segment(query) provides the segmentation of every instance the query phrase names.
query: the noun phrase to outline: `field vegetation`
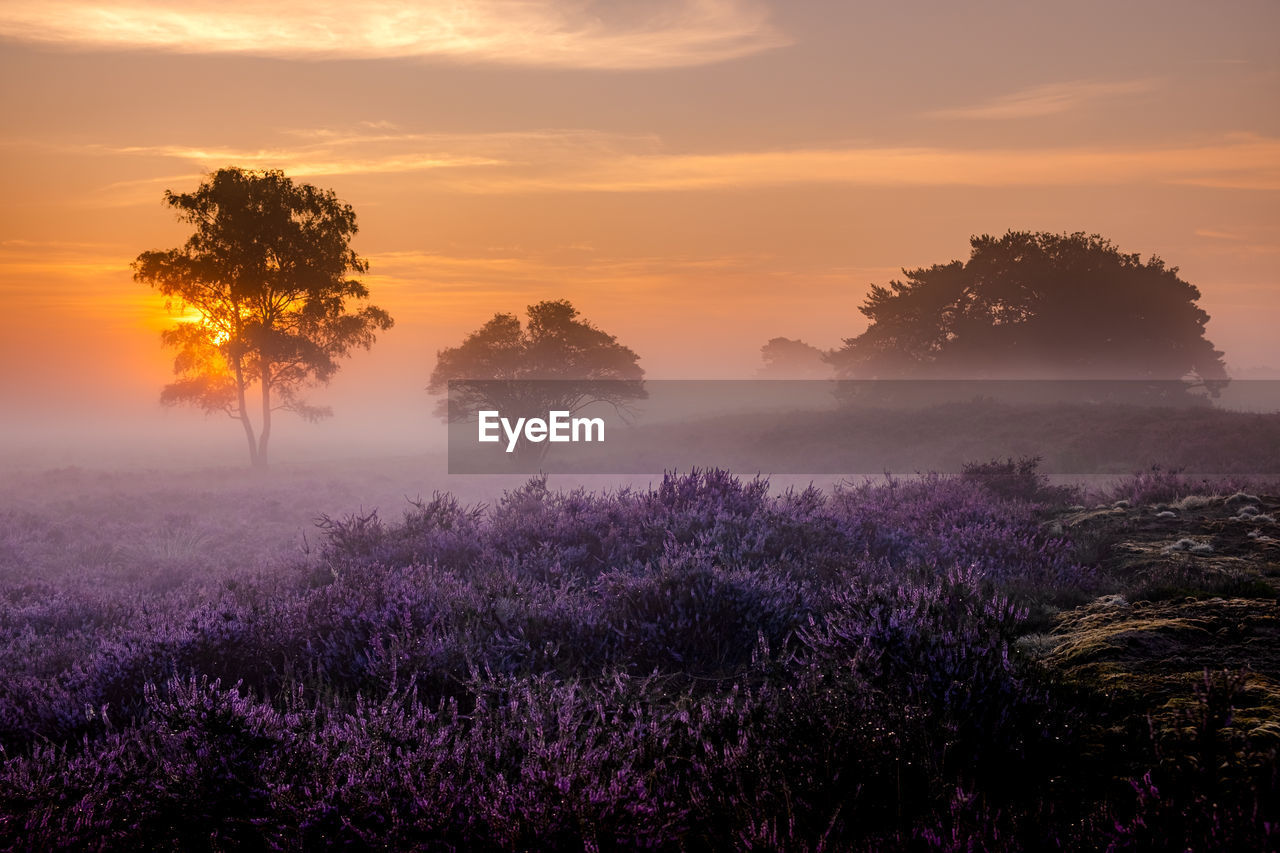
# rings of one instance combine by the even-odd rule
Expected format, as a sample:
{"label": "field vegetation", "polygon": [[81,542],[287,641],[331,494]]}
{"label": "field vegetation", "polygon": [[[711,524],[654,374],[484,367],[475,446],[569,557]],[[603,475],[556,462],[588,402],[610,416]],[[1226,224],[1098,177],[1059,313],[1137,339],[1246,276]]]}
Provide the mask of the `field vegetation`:
{"label": "field vegetation", "polygon": [[832,489],[781,488],[714,469],[669,474],[651,486],[561,490],[536,477],[481,504],[441,493],[385,509],[323,515],[305,538],[296,533],[300,515],[351,498],[323,480],[277,489],[235,480],[198,486],[159,474],[128,487],[79,470],[44,478],[54,498],[9,494],[0,526],[0,847],[20,849],[539,849],[1034,850],[1275,849],[1280,823],[1276,752],[1280,739],[1278,484],[1150,472],[1092,492],[1050,485],[1031,461],[993,460],[955,474],[847,483]]}

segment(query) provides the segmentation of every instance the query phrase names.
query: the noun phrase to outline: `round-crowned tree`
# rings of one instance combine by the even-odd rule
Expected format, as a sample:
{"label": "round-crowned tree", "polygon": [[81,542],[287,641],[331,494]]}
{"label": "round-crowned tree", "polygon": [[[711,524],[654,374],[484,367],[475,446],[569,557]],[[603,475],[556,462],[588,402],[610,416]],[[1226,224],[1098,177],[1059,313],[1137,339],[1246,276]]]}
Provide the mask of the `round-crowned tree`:
{"label": "round-crowned tree", "polygon": [[[528,307],[526,325],[513,313],[498,313],[457,346],[439,351],[427,391],[443,395],[438,408],[439,414],[451,423],[468,422],[481,410],[492,409],[513,417],[545,416],[550,410],[576,412],[593,403],[605,403],[624,411],[629,403],[647,398],[638,354],[583,318],[568,300],[547,300]],[[536,460],[546,453],[546,444],[522,444],[522,462],[531,454]]]}
{"label": "round-crowned tree", "polygon": [[1178,380],[1193,375],[1213,390],[1227,381],[1222,355],[1204,335],[1209,315],[1196,304],[1201,292],[1156,256],[1144,261],[1138,254],[1127,254],[1099,235],[1010,232],[998,239],[987,235],[972,238],[970,259],[904,271],[904,279],[873,287],[861,310],[871,325],[828,357],[843,378],[919,378],[924,377],[1037,378]]}
{"label": "round-crowned tree", "polygon": [[829,379],[833,370],[827,360],[828,353],[801,340],[782,337],[774,337],[761,347],[763,366],[756,372],[761,378],[780,379]]}
{"label": "round-crowned tree", "polygon": [[[242,425],[254,467],[266,467],[274,411],[288,410],[313,420],[332,414],[328,408],[309,405],[300,394],[308,386],[327,383],[353,349],[371,347],[377,332],[393,326],[387,311],[365,303],[369,290],[351,275],[367,272],[368,264],[351,249],[350,241],[357,231],[355,212],[330,191],[292,181],[281,172],[225,168],[210,174],[193,193],[165,192],[165,201],[195,230],[182,248],[140,253],[133,265],[135,279],[156,288],[173,303],[196,310],[194,322],[180,322],[163,333],[163,342],[177,350],[174,367],[177,380],[164,388],[160,399],[167,404],[188,403],[212,412],[224,412]],[[250,398],[256,389],[259,426],[255,426]]]}

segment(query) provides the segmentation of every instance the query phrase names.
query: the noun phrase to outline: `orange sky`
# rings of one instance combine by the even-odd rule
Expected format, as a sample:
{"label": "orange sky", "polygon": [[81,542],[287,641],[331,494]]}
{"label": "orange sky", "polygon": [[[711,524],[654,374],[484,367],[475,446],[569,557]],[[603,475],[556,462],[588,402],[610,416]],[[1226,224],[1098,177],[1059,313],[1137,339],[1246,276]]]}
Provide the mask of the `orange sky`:
{"label": "orange sky", "polygon": [[355,6],[322,0],[283,3],[125,2],[0,2],[0,299],[0,392],[9,443],[115,429],[160,436],[187,429],[239,452],[231,425],[160,410],[157,396],[171,365],[157,334],[168,321],[160,300],[131,280],[128,264],[140,251],[178,246],[187,234],[160,201],[164,189],[193,190],[203,173],[222,166],[271,167],[334,190],[357,210],[374,299],[398,324],[314,397],[340,412],[330,427],[288,426],[292,433],[395,422],[408,443],[434,427],[422,392],[436,353],[493,314],[546,298],[568,297],[593,321],[639,352],[651,378],[750,376],[764,341],[781,334],[830,348],[866,326],[856,309],[872,282],[885,282],[900,269],[967,257],[969,235],[1016,229],[1101,232],[1126,251],[1159,254],[1202,290],[1212,338],[1236,370],[1280,363],[1280,5],[1273,2],[994,3],[760,2],[749,0],[382,2]]}

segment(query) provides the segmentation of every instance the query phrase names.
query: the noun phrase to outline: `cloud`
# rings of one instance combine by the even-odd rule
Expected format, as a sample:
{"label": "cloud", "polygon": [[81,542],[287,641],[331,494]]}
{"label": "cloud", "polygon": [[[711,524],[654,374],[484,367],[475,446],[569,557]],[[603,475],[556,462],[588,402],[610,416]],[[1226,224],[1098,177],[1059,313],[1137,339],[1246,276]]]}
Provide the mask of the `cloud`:
{"label": "cloud", "polygon": [[749,254],[706,256],[606,257],[592,250],[565,246],[535,252],[520,250],[516,247],[466,255],[456,255],[419,251],[395,251],[375,253],[369,256],[372,272],[370,280],[381,279],[391,285],[415,288],[428,284],[435,293],[452,290],[469,291],[519,282],[531,286],[558,286],[563,283],[594,284],[666,285],[679,276],[724,276],[738,282],[744,273],[765,274],[778,260],[769,254]]}
{"label": "cloud", "polygon": [[479,192],[603,191],[608,192],[704,190],[808,184],[883,186],[962,186],[987,187],[1176,184],[1222,188],[1280,190],[1280,140],[1252,135],[1231,137],[1216,142],[1162,147],[1120,146],[1002,149],[998,148],[886,147],[801,149],[701,154],[635,154],[583,160],[559,169],[513,174],[497,170],[468,178],[459,188]]}
{"label": "cloud", "polygon": [[932,111],[926,115],[938,118],[981,120],[1002,120],[1040,117],[1064,113],[1079,109],[1092,102],[1108,98],[1146,93],[1155,88],[1155,80],[1130,80],[1113,82],[1075,81],[1038,86],[1003,95],[976,105]]}
{"label": "cloud", "polygon": [[[579,130],[557,130],[480,134],[402,134],[383,129],[372,133],[307,131],[291,133],[307,141],[299,145],[249,149],[173,145],[110,147],[95,145],[74,149],[82,154],[159,158],[184,161],[186,168],[206,171],[225,166],[280,169],[293,176],[378,175],[391,176],[430,172],[432,191],[481,194],[521,194],[567,192],[661,192],[744,189],[799,185],[903,187],[1025,187],[1171,185],[1260,190],[1280,190],[1280,139],[1247,134],[1228,135],[1214,140],[1156,147],[1129,145],[1025,148],[961,148],[938,146],[897,146],[777,149],[700,153],[669,152],[658,137]],[[104,189],[104,199],[127,189],[145,189],[152,196],[157,179],[145,179]]]}
{"label": "cloud", "polygon": [[11,239],[0,242],[0,276],[7,290],[13,288],[17,282],[36,276],[52,274],[92,277],[130,272],[131,257],[126,256],[111,243],[46,240]]}
{"label": "cloud", "polygon": [[739,58],[790,43],[771,23],[767,9],[759,0],[658,0],[641,5],[575,0],[384,0],[358,4],[328,0],[253,1],[233,4],[202,0],[172,3],[159,0],[10,0],[0,6],[0,37],[82,49],[137,49],[187,53],[242,54],[298,59],[360,58],[436,58],[507,65],[599,69],[644,69],[705,65]]}
{"label": "cloud", "polygon": [[[555,288],[563,285],[596,286],[623,283],[634,286],[665,287],[680,277],[720,278],[739,286],[744,275],[765,276],[780,269],[778,257],[763,252],[731,255],[610,256],[579,244],[526,249],[519,246],[476,248],[463,255],[420,250],[378,251],[368,255],[372,272],[360,277],[380,292],[473,295],[488,292],[504,293],[528,289]],[[0,291],[10,295],[28,287],[33,293],[48,289],[48,281],[56,278],[75,290],[86,280],[130,281],[136,248],[113,243],[13,239],[0,241]]]}
{"label": "cloud", "polygon": [[292,176],[377,174],[382,173],[406,173],[467,166],[501,165],[502,161],[460,154],[454,155],[411,152],[377,156],[341,156],[332,149],[262,149],[258,150],[172,146],[136,146],[114,149],[115,153],[148,155],[187,160],[206,169],[213,169],[229,165],[258,170],[279,169]]}
{"label": "cloud", "polygon": [[[401,174],[435,170],[501,166],[513,169],[566,165],[586,159],[600,160],[635,152],[656,151],[659,146],[656,137],[614,134],[584,130],[546,130],[476,134],[436,134],[396,132],[389,124],[364,125],[375,130],[293,129],[284,133],[306,141],[299,144],[256,149],[172,144],[123,146],[55,146],[66,153],[139,156],[181,160],[204,171],[233,165],[249,169],[280,169],[291,176]],[[117,183],[112,187],[155,182],[155,178]]]}
{"label": "cloud", "polygon": [[108,248],[114,248],[116,244],[88,241],[46,240],[33,240],[21,238],[0,240],[0,257],[9,252],[29,250],[38,252],[81,251]]}
{"label": "cloud", "polygon": [[[705,298],[717,293],[742,297],[754,291],[775,293],[777,279],[801,276],[810,283],[824,272],[769,253],[643,255],[617,256],[565,246],[541,249],[498,248],[461,254],[415,250],[374,252],[368,256],[371,272],[362,277],[375,291],[389,294],[401,306],[418,305],[430,312],[442,299],[474,310],[476,296],[498,301],[564,294],[623,292],[636,296],[662,294],[687,294],[690,281],[697,281],[698,292]],[[857,280],[852,270],[842,270],[837,277],[846,288],[850,280]]]}
{"label": "cloud", "polygon": [[126,250],[109,243],[13,239],[0,242],[0,297],[6,305],[6,319],[12,321],[12,328],[29,325],[33,317],[59,316],[68,312],[76,312],[103,320],[127,319],[136,315],[138,302],[131,281],[130,257]]}
{"label": "cloud", "polygon": [[1195,248],[1199,254],[1243,258],[1268,257],[1280,254],[1280,243],[1276,239],[1280,232],[1280,228],[1246,225],[1238,230],[1228,231],[1217,229],[1199,228],[1194,231],[1195,235],[1206,239]]}

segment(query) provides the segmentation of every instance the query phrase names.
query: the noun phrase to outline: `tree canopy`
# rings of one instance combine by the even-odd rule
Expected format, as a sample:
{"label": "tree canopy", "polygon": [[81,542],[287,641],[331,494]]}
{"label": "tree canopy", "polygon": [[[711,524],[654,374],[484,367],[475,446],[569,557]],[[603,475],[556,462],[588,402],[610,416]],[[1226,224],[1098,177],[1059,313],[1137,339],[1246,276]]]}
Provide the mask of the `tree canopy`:
{"label": "tree canopy", "polygon": [[789,379],[829,379],[833,370],[827,360],[827,353],[820,349],[801,340],[782,337],[775,337],[761,347],[761,356],[764,363],[758,374],[764,378]]}
{"label": "tree canopy", "polygon": [[829,356],[839,375],[846,378],[1004,377],[1107,378],[1178,380],[1191,373],[1210,384],[1226,381],[1223,357],[1203,335],[1209,315],[1196,304],[1201,292],[1156,256],[1143,261],[1138,254],[1125,254],[1099,235],[1009,232],[999,239],[987,235],[971,238],[971,258],[903,272],[905,279],[874,286],[860,311],[870,320],[869,328]]}
{"label": "tree canopy", "polygon": [[[378,331],[391,328],[393,321],[386,311],[365,303],[369,290],[351,275],[367,272],[368,264],[349,247],[358,227],[353,207],[338,200],[332,191],[294,182],[281,172],[223,168],[209,175],[193,193],[165,192],[165,201],[194,231],[182,248],[140,253],[133,265],[135,280],[153,286],[174,304],[196,310],[194,322],[179,322],[163,333],[162,342],[178,351],[173,365],[177,380],[164,388],[160,399],[167,404],[188,403],[210,412],[224,412],[242,424],[253,466],[266,467],[273,411],[288,410],[314,420],[331,414],[330,409],[309,405],[300,394],[306,387],[327,383],[354,348],[370,348]],[[249,400],[250,388],[257,385],[260,429],[255,430]]]}
{"label": "tree canopy", "polygon": [[[431,393],[451,395],[440,402],[440,414],[452,422],[467,420],[484,408],[518,416],[544,415],[551,410],[575,412],[594,402],[603,402],[624,410],[628,403],[646,398],[638,354],[584,319],[568,300],[542,301],[527,308],[527,322],[523,327],[516,314],[498,313],[460,344],[440,351],[427,388]],[[544,452],[546,445],[534,445],[538,452]]]}

